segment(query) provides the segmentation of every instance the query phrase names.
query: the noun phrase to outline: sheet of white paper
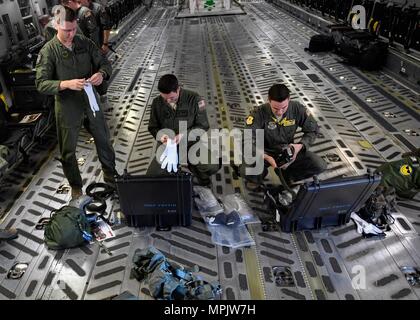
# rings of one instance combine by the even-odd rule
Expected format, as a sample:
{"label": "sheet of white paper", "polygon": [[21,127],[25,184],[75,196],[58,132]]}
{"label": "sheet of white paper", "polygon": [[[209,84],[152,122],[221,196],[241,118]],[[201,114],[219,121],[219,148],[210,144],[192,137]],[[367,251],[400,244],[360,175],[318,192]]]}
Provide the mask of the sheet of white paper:
{"label": "sheet of white paper", "polygon": [[93,91],[92,85],[91,83],[87,83],[86,85],[85,83],[84,89],[88,97],[90,106],[93,113],[97,112],[100,110],[98,105],[97,102],[95,95]]}

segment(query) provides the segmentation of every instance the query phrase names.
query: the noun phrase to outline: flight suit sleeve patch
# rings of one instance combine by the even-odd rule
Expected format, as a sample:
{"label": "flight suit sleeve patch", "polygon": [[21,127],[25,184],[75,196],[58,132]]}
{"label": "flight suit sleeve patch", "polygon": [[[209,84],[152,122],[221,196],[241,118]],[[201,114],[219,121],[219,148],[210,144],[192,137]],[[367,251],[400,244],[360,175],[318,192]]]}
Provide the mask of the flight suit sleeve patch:
{"label": "flight suit sleeve patch", "polygon": [[198,106],[200,110],[201,110],[205,109],[206,105],[206,103],[204,99],[202,98],[201,98],[198,103]]}
{"label": "flight suit sleeve patch", "polygon": [[413,170],[409,165],[406,164],[401,166],[399,172],[400,170],[400,173],[404,176],[410,176],[412,174]]}
{"label": "flight suit sleeve patch", "polygon": [[254,117],[252,116],[248,116],[246,120],[246,124],[248,125],[252,125],[254,121]]}

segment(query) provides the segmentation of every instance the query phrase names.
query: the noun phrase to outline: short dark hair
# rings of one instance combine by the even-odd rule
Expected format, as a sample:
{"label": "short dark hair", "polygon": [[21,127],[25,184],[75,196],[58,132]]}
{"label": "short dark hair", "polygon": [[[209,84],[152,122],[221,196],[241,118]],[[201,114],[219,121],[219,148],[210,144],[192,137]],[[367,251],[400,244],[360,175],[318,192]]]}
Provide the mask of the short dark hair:
{"label": "short dark hair", "polygon": [[283,84],[275,84],[269,89],[268,96],[269,99],[272,100],[279,102],[281,102],[285,100],[290,97],[290,92],[288,88]]}
{"label": "short dark hair", "polygon": [[[75,21],[77,18],[76,12],[74,10],[64,4],[65,1],[62,1],[63,5],[62,6],[64,9],[64,21],[71,22]],[[60,10],[62,10],[62,8],[57,8],[55,12],[53,12],[54,16],[59,18],[62,17]]]}
{"label": "short dark hair", "polygon": [[161,77],[158,83],[158,89],[161,93],[168,94],[171,92],[176,92],[179,86],[178,81],[178,80],[175,75],[171,74],[166,74]]}

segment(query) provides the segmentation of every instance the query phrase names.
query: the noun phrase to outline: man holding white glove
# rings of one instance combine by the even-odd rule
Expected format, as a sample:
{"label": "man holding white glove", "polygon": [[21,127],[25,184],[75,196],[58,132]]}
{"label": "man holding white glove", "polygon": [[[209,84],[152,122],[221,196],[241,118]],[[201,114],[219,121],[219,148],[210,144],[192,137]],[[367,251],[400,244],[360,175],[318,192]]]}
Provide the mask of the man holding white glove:
{"label": "man holding white glove", "polygon": [[[149,175],[156,175],[167,174],[172,172],[177,172],[177,166],[179,161],[178,154],[178,147],[181,140],[186,139],[180,132],[180,123],[186,124],[186,128],[188,132],[194,129],[201,129],[205,131],[209,130],[209,125],[206,110],[206,104],[204,99],[200,97],[197,93],[181,88],[175,75],[171,74],[166,74],[160,78],[158,85],[158,89],[160,93],[152,102],[148,130],[158,142],[158,151],[161,143],[167,145],[160,159],[161,165],[154,156],[146,174]],[[220,168],[220,164],[205,163],[191,164],[187,158],[189,169],[196,178],[199,185],[207,186],[211,184],[210,176],[216,173]],[[174,135],[170,137],[166,134],[160,135],[162,130],[170,130]],[[195,144],[201,141],[188,141],[187,146],[188,150]]]}

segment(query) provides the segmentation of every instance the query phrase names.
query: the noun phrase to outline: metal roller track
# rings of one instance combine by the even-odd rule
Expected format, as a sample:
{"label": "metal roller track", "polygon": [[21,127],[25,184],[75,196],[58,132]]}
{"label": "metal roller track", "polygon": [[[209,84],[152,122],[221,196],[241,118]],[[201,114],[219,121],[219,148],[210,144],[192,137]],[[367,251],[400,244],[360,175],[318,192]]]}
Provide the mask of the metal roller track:
{"label": "metal roller track", "polygon": [[[268,89],[273,83],[282,81],[292,88],[292,96],[309,107],[321,126],[321,134],[311,149],[329,161],[328,169],[320,179],[361,174],[385,161],[398,159],[401,153],[420,144],[418,137],[406,133],[407,129],[418,129],[418,96],[382,73],[364,73],[340,64],[334,55],[310,55],[303,50],[314,31],[272,5],[262,2],[245,4],[248,15],[174,20],[175,10],[154,8],[139,21],[117,50],[119,58],[112,54],[114,74],[109,91],[109,99],[113,108],[107,114],[117,158],[118,172],[126,168],[130,173],[144,174],[154,153],[155,142],[147,130],[151,102],[157,93],[157,79],[164,74],[174,72],[185,87],[198,92],[206,99],[211,128],[242,128],[250,108],[265,101]],[[280,232],[263,232],[260,224],[248,227],[257,245],[250,248],[234,249],[214,245],[204,223],[198,213],[194,211],[192,227],[174,228],[169,232],[158,232],[150,228],[131,228],[121,225],[115,228],[116,237],[106,242],[114,256],[109,256],[95,245],[64,251],[51,251],[44,248],[42,231],[33,229],[37,220],[68,201],[69,195],[56,193],[58,186],[65,182],[61,167],[52,159],[57,153],[56,149],[15,202],[2,226],[15,226],[21,231],[18,239],[0,244],[0,299],[105,299],[128,290],[144,299],[151,299],[147,286],[130,277],[132,255],[136,249],[154,245],[173,261],[188,266],[199,265],[202,277],[221,282],[224,299],[419,299],[419,289],[410,287],[398,268],[407,265],[420,266],[419,214],[420,200],[400,201],[396,223],[383,241],[366,241],[359,236],[351,223],[342,227],[288,234]],[[226,164],[213,178],[214,192],[217,197],[240,191],[263,220],[271,215],[263,210],[262,195],[248,192]],[[85,160],[80,170],[86,184],[101,178],[100,165],[88,134],[82,131],[78,146],[78,157]],[[274,266],[288,266],[293,274],[294,285],[287,287],[276,284],[272,270]],[[7,270],[17,261],[30,263],[28,270],[20,280],[6,280]],[[355,287],[352,283],[360,265],[366,274],[366,287]],[[113,214],[119,210],[118,201],[107,203]]]}

